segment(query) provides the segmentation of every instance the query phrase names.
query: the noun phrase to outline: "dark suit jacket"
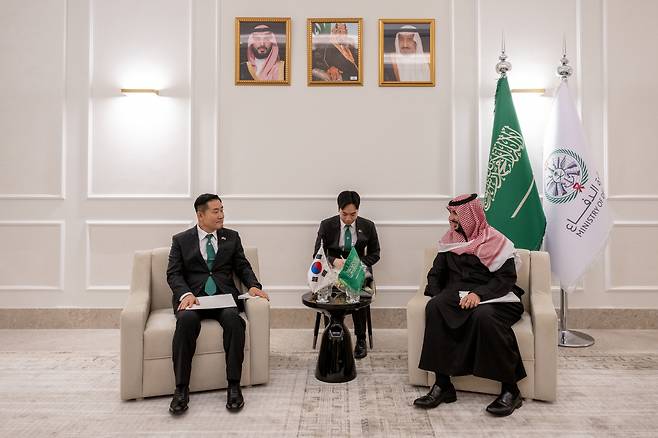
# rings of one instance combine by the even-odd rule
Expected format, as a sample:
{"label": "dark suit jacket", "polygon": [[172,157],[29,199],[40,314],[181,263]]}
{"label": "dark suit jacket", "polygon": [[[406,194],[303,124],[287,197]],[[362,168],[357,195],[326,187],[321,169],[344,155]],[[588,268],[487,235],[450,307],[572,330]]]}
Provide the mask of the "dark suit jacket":
{"label": "dark suit jacket", "polygon": [[173,293],[172,300],[172,306],[176,312],[181,296],[190,291],[196,296],[205,295],[204,287],[208,277],[212,275],[219,293],[229,293],[233,295],[240,311],[244,309],[242,300],[238,300],[239,292],[233,280],[234,272],[247,288],[256,287],[262,290],[262,286],[258,281],[244,252],[239,235],[236,231],[224,228],[217,231],[218,243],[218,248],[215,261],[210,271],[200,251],[197,226],[173,236],[167,271],[167,281]]}
{"label": "dark suit jacket", "polygon": [[[379,261],[380,257],[380,248],[375,225],[372,221],[359,216],[356,220],[357,241],[354,245],[355,249],[361,260],[366,266],[370,267]],[[349,251],[342,251],[340,245],[341,224],[339,215],[337,215],[321,222],[317,235],[313,257],[316,254],[322,241],[328,261],[333,264],[334,260],[340,257],[347,258]]]}

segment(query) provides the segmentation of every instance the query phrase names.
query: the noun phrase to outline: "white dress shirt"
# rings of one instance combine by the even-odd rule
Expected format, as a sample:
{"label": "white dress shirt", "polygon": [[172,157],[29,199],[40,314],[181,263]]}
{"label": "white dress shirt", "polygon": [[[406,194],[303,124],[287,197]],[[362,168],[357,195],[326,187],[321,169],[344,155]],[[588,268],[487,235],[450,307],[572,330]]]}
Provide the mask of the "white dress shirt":
{"label": "white dress shirt", "polygon": [[[197,229],[199,242],[199,247],[202,257],[207,263],[208,258],[206,245],[207,245],[206,235],[211,234],[215,237],[210,241],[214,249],[216,254],[218,250],[217,231],[210,233],[206,232],[197,225]],[[188,292],[183,294],[179,300],[179,302],[183,300],[186,296],[192,294],[192,292]]]}
{"label": "white dress shirt", "polygon": [[207,253],[207,247],[206,249],[207,244],[206,237],[208,234],[212,234],[214,239],[210,240],[215,251],[216,254],[218,250],[217,230],[211,233],[208,233],[203,230],[197,225],[197,230],[198,234],[200,251],[206,263],[208,258]]}

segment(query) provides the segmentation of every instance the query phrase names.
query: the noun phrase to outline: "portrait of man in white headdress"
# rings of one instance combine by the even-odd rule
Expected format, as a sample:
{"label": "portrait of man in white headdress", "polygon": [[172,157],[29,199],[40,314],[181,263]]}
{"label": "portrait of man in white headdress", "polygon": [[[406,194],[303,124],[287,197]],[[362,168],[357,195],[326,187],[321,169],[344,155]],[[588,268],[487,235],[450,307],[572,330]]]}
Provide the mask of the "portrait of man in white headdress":
{"label": "portrait of man in white headdress", "polygon": [[289,33],[290,19],[273,19],[255,22],[248,19],[236,18],[237,33],[236,44],[236,84],[255,83],[268,83],[289,84],[289,53],[288,49],[290,37]]}
{"label": "portrait of man in white headdress", "polygon": [[381,28],[383,35],[382,41],[383,51],[380,80],[380,84],[414,84],[433,85],[434,81],[433,74],[433,20],[425,20],[421,23],[390,23],[384,22]]}

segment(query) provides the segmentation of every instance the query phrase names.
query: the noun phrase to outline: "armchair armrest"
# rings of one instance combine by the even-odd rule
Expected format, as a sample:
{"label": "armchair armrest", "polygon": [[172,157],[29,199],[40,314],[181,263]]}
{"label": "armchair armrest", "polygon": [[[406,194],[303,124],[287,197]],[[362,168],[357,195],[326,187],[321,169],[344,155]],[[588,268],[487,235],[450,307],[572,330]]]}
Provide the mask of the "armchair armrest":
{"label": "armchair armrest", "polygon": [[142,397],[143,361],[143,340],[145,327],[150,311],[150,293],[151,251],[137,251],[134,257],[131,286],[128,299],[120,315],[120,331],[121,343],[120,348],[121,372],[120,376],[121,384],[121,399],[126,400]]}
{"label": "armchair armrest", "polygon": [[407,323],[408,345],[408,359],[409,383],[415,385],[422,385],[424,386],[428,384],[428,377],[427,372],[418,368],[422,347],[425,328],[425,307],[430,298],[424,295],[424,283],[407,305]]}
{"label": "armchair armrest", "polygon": [[557,316],[552,299],[550,276],[551,272],[549,255],[545,252],[533,251],[531,255],[530,274],[531,285],[530,302],[530,313],[534,334],[535,352],[535,399],[555,402],[557,385],[557,360],[558,356],[557,337]]}
{"label": "armchair armrest", "polygon": [[251,380],[252,384],[265,383],[269,381],[269,365],[270,343],[270,304],[268,300],[258,297],[254,297],[246,300],[245,307],[245,311],[249,325],[250,337],[251,372],[252,372]]}

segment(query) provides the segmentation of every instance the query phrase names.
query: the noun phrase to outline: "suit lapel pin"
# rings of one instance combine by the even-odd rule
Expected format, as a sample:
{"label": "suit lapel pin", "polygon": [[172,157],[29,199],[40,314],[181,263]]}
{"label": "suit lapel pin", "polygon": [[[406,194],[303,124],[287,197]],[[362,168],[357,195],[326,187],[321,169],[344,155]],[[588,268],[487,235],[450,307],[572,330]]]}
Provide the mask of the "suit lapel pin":
{"label": "suit lapel pin", "polygon": [[221,236],[221,240],[226,240],[226,237],[225,236]]}

